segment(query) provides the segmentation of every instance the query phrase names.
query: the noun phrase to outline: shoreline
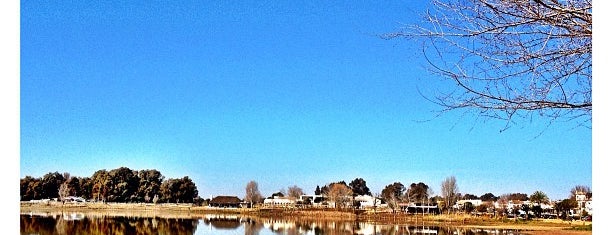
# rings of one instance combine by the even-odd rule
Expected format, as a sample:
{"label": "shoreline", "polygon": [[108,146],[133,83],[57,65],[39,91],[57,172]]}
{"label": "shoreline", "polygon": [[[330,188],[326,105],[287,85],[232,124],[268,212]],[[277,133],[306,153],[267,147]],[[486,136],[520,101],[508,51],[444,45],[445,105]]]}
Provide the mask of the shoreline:
{"label": "shoreline", "polygon": [[193,206],[189,204],[177,204],[127,203],[68,203],[64,204],[56,202],[44,203],[35,203],[21,202],[20,207],[20,214],[47,215],[60,215],[66,213],[82,213],[93,216],[123,216],[146,217],[179,218],[191,218],[195,219],[213,215],[230,216],[249,216],[263,218],[312,219],[321,220],[341,220],[403,225],[422,224],[437,226],[444,226],[491,229],[510,229],[523,230],[530,234],[540,235],[553,234],[564,234],[581,235],[592,234],[592,231],[571,230],[578,227],[592,225],[592,222],[582,221],[564,221],[557,219],[547,219],[524,221],[517,221],[513,219],[504,220],[458,214],[420,215],[380,212],[374,214],[362,211],[346,210],[318,209],[257,208],[253,209],[241,208],[215,208],[203,206]]}

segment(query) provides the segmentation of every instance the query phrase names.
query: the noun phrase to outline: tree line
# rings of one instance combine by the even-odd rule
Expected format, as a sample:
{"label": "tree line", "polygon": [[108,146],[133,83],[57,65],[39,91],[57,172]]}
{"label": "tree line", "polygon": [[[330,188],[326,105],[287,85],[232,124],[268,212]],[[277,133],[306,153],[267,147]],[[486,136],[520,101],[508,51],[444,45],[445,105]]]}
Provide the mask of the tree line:
{"label": "tree line", "polygon": [[96,171],[91,177],[80,177],[72,176],[68,173],[50,172],[39,178],[28,176],[20,179],[20,193],[21,201],[48,199],[57,198],[63,201],[69,196],[80,197],[91,201],[114,202],[154,202],[152,203],[162,202],[191,203],[198,198],[198,191],[194,182],[187,176],[175,179],[173,178],[165,179],[161,172],[155,169],[139,170],[139,171],[124,167],[121,167],[108,171],[104,169]]}
{"label": "tree line", "polygon": [[[463,194],[459,192],[457,182],[454,176],[450,176],[442,181],[440,187],[440,195],[433,196],[433,191],[428,185],[421,182],[417,183],[412,183],[407,189],[401,182],[395,182],[386,186],[382,191],[380,195],[394,211],[399,208],[398,204],[402,202],[414,203],[418,205],[428,204],[429,205],[436,205],[443,211],[450,212],[457,209],[469,213],[473,211],[484,212],[491,212],[501,214],[506,214],[509,208],[513,214],[517,214],[519,209],[525,212],[532,211],[539,218],[543,212],[542,204],[547,204],[551,202],[548,196],[543,192],[538,190],[530,195],[523,193],[508,193],[497,196],[489,192],[479,196],[467,193]],[[593,198],[591,190],[588,186],[578,185],[571,189],[569,197],[554,203],[554,209],[562,215],[562,219],[566,217],[572,209],[578,207],[576,195],[580,193],[584,194],[587,199]],[[462,208],[453,208],[458,200],[480,200],[484,203],[478,206],[473,206],[470,202],[466,202]],[[515,204],[523,201],[531,201],[534,205],[522,205],[517,208]],[[510,202],[514,202],[516,207],[510,208],[507,207]],[[502,208],[496,209],[494,205],[497,202]]]}
{"label": "tree line", "polygon": [[[513,214],[517,214],[518,210],[533,211],[539,218],[543,211],[541,204],[547,204],[551,202],[547,195],[539,190],[530,195],[523,193],[508,193],[497,196],[490,192],[478,196],[468,193],[464,194],[460,193],[455,177],[451,176],[446,178],[440,183],[440,195],[434,195],[433,188],[423,182],[413,183],[407,186],[400,182],[395,182],[384,187],[381,192],[376,194],[376,197],[382,199],[381,203],[386,203],[394,212],[400,208],[400,203],[413,203],[417,205],[427,205],[436,206],[441,210],[449,213],[453,211],[471,213],[472,211],[496,213],[502,215],[507,214],[510,209]],[[314,195],[324,195],[328,202],[333,202],[336,208],[346,208],[360,205],[350,204],[359,202],[350,199],[360,195],[374,196],[363,178],[356,178],[348,184],[344,181],[332,182],[321,187],[317,184]],[[582,193],[588,198],[592,198],[592,192],[588,186],[578,185],[571,189],[569,198],[554,203],[555,210],[565,217],[571,209],[577,208],[576,194]],[[262,203],[264,198],[259,191],[257,182],[251,180],[246,187],[245,201],[254,204]],[[302,189],[295,185],[288,188],[287,194],[283,188],[268,198],[278,196],[282,197],[286,195],[291,198],[298,198],[304,194]],[[461,208],[454,208],[458,200],[480,200],[484,203],[476,206],[467,201]],[[516,207],[518,202],[531,201],[534,205],[523,205]],[[500,204],[502,208],[495,208],[494,203]],[[514,203],[515,207],[509,208],[510,202]],[[316,201],[313,203],[321,203]]]}
{"label": "tree line", "polygon": [[[135,202],[198,203],[203,201],[198,195],[197,187],[188,176],[176,179],[170,178],[166,180],[159,170],[151,169],[137,171],[126,167],[121,167],[108,171],[104,169],[96,171],[91,177],[80,177],[72,176],[68,173],[50,172],[39,178],[27,176],[20,180],[20,191],[21,201],[48,199],[56,198],[63,200],[70,196],[81,197],[91,201],[114,202]],[[523,193],[512,193],[496,196],[491,193],[485,193],[481,197],[471,194],[460,194],[455,177],[451,176],[446,178],[440,185],[440,195],[435,195],[431,187],[423,182],[413,183],[407,187],[400,182],[395,182],[384,187],[381,192],[375,195],[394,210],[399,209],[399,203],[414,203],[418,205],[437,205],[441,210],[450,212],[457,201],[462,200],[479,199],[486,203],[478,207],[472,207],[468,202],[462,210],[471,212],[473,210],[484,212],[495,202],[506,204],[511,201],[524,201],[529,200],[538,204],[549,202],[549,197],[544,193],[538,190],[529,196]],[[325,195],[328,201],[333,202],[336,207],[345,208],[359,205],[351,205],[354,201],[348,199],[361,195],[374,196],[363,178],[356,178],[348,184],[344,181],[332,182],[321,187],[317,185],[314,195]],[[578,193],[585,193],[587,198],[592,198],[592,193],[589,187],[579,185],[571,189],[569,198],[558,202],[555,206],[558,211],[566,212],[578,206],[575,197]],[[259,191],[257,182],[251,180],[247,185],[244,200],[252,205],[262,203],[264,198]],[[299,187],[294,185],[287,188],[287,192],[283,189],[269,197],[288,195],[289,197],[298,198],[306,193]],[[539,208],[520,208],[525,211],[532,210],[537,213]]]}

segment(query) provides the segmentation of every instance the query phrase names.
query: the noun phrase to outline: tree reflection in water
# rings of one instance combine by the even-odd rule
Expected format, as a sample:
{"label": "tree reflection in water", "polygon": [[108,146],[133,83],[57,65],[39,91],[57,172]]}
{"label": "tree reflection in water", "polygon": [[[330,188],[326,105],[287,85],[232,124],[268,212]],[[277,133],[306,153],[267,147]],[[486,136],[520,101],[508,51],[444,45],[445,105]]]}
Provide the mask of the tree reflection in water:
{"label": "tree reflection in water", "polygon": [[20,228],[21,234],[59,235],[62,234],[87,234],[96,235],[119,234],[133,234],[137,235],[154,234],[169,234],[190,235],[194,234],[197,228],[198,220],[194,219],[161,218],[155,217],[151,218],[133,217],[86,217],[80,220],[68,220],[61,217],[49,217],[21,215],[20,224]]}
{"label": "tree reflection in water", "polygon": [[20,221],[21,234],[36,234],[45,235],[68,234],[90,234],[94,235],[103,234],[168,234],[191,235],[196,234],[197,227],[199,222],[219,232],[223,230],[239,232],[243,230],[245,235],[268,234],[276,234],[293,235],[310,234],[341,235],[347,234],[368,235],[379,235],[426,234],[449,235],[456,234],[469,235],[492,234],[507,234],[511,235],[522,234],[520,231],[499,229],[493,230],[457,228],[452,227],[380,224],[366,222],[323,220],[306,220],[302,219],[249,217],[234,215],[230,216],[224,215],[209,215],[202,217],[190,218],[132,217],[124,216],[93,216],[69,217],[57,215],[38,216],[34,215],[22,214]]}

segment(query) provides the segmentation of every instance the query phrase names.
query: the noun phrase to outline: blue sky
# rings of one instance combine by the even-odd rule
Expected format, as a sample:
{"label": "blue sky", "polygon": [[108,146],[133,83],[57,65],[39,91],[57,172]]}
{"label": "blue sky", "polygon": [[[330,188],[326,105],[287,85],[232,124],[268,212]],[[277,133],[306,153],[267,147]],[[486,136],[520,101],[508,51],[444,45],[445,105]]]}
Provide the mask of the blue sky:
{"label": "blue sky", "polygon": [[376,35],[396,31],[404,24],[416,22],[427,6],[413,1],[389,1],[382,3],[359,1],[344,2],[184,1],[106,1],[94,2],[68,1],[22,1],[20,12],[20,178],[29,175],[39,177],[48,172],[68,172],[77,176],[90,176],[97,170],[126,166],[134,170],[158,168],[168,179],[187,175],[194,180],[202,197],[213,195],[243,195],[247,181],[256,180],[264,196],[295,184],[311,194],[316,186],[342,180],[349,182],[358,177],[364,178],[372,191],[378,193],[388,184],[398,181],[404,184],[424,182],[439,194],[441,180],[452,175],[456,176],[460,192],[481,195],[489,191],[499,195],[504,193],[544,191],[553,199],[564,199],[574,185],[592,185],[592,136],[590,128],[577,127],[574,122],[558,123],[546,128],[546,121],[538,119],[520,120],[509,129],[500,133],[506,122],[484,119],[459,111],[435,117],[438,107],[424,99],[417,90],[427,93],[453,84],[441,82],[425,71],[418,44],[405,40],[383,40]]}

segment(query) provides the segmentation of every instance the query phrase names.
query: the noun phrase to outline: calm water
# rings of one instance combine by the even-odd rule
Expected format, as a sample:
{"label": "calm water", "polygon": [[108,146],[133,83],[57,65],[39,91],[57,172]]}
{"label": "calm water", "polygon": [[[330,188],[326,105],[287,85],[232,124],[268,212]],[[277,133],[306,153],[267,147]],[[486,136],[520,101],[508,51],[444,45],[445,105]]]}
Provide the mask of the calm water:
{"label": "calm water", "polygon": [[42,235],[63,234],[175,234],[183,235],[188,234],[239,234],[250,235],[285,234],[289,235],[316,234],[360,234],[367,235],[400,234],[436,234],[445,235],[498,234],[524,234],[519,231],[513,230],[498,230],[468,229],[448,227],[409,225],[385,225],[363,222],[329,221],[260,218],[225,215],[208,215],[204,217],[190,218],[174,218],[92,215],[88,215],[81,213],[65,213],[63,214],[21,214],[20,219],[20,228],[21,234],[38,234]]}

